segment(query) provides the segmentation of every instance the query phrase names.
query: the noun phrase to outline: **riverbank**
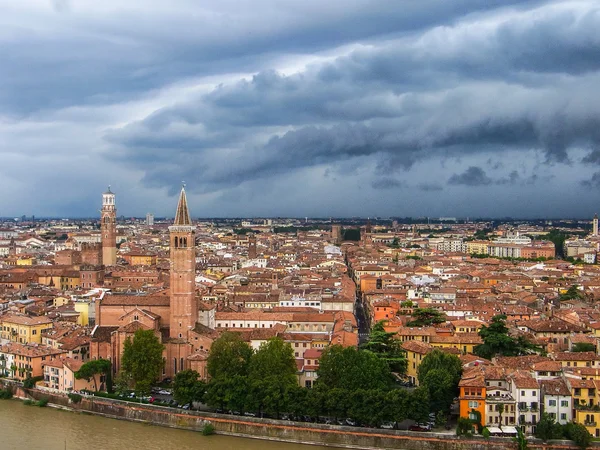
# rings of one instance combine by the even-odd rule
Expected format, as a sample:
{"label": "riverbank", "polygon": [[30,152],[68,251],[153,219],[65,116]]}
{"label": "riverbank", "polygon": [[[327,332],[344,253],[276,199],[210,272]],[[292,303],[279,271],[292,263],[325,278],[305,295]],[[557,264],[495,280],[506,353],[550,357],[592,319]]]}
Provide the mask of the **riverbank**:
{"label": "riverbank", "polygon": [[[73,403],[66,395],[46,392],[35,389],[26,390],[14,383],[8,383],[17,398],[38,400],[47,396],[50,405],[57,406],[74,411],[111,418],[200,432],[206,424],[211,424],[218,434],[291,443],[316,445],[343,448],[417,450],[455,450],[514,449],[515,445],[510,439],[500,438],[485,439],[478,437],[467,439],[444,434],[358,428],[308,423],[299,423],[276,420],[233,416],[202,412],[178,410],[163,407],[102,398],[85,397],[78,403]],[[538,440],[530,440],[529,449],[559,450],[577,448],[569,441],[558,441],[546,444]]]}

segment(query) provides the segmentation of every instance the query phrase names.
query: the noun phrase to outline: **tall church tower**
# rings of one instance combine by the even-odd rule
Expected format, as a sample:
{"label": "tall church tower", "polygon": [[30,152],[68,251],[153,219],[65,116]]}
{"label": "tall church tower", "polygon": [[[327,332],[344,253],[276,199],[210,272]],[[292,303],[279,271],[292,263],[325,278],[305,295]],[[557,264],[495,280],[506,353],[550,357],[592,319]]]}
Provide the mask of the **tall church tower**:
{"label": "tall church tower", "polygon": [[195,231],[191,221],[184,186],[182,188],[175,217],[174,224],[169,227],[170,239],[170,337],[187,339],[189,330],[195,327],[197,320],[197,307],[195,299]]}
{"label": "tall church tower", "polygon": [[598,216],[599,215],[595,214],[593,219],[592,226],[592,235],[594,236],[598,236]]}
{"label": "tall church tower", "polygon": [[109,186],[108,190],[103,195],[103,200],[101,214],[101,225],[102,257],[102,263],[106,266],[111,266],[116,264],[116,215],[115,194],[112,193]]}

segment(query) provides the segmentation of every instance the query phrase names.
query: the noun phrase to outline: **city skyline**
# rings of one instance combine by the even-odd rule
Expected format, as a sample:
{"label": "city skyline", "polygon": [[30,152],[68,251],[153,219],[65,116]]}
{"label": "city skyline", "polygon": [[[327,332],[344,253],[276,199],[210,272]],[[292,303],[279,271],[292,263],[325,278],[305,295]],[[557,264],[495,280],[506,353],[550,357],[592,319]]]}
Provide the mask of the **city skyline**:
{"label": "city skyline", "polygon": [[150,209],[158,217],[169,217],[182,179],[186,179],[190,208],[197,217],[278,217],[427,216],[548,218],[593,216],[600,201],[599,104],[597,90],[600,75],[599,6],[594,1],[492,1],[446,2],[430,0],[408,5],[380,1],[322,2],[311,1],[284,5],[268,0],[249,3],[229,2],[129,2],[126,9],[113,0],[94,5],[68,0],[13,2],[0,0],[4,12],[0,40],[6,68],[0,75],[0,150],[3,160],[0,186],[5,192],[0,208],[2,216],[97,217],[99,193],[110,183],[119,197],[119,210],[129,216],[143,217]]}

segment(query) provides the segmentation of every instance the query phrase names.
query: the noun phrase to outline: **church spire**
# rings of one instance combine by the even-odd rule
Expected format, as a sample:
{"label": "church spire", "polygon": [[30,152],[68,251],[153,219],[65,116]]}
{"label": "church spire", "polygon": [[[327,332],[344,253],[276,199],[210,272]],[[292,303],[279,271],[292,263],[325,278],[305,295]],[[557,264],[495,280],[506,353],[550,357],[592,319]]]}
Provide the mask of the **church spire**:
{"label": "church spire", "polygon": [[192,221],[191,221],[189,212],[185,190],[185,184],[181,190],[174,222],[174,225],[179,225],[179,226],[183,225],[187,226],[192,225]]}

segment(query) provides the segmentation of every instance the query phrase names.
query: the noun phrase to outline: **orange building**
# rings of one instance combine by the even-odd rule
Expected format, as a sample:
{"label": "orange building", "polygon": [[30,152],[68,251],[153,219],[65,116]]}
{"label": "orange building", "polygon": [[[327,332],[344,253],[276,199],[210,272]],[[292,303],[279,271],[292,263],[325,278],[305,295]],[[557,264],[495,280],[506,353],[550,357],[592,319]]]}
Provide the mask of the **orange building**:
{"label": "orange building", "polygon": [[460,410],[460,417],[478,421],[482,424],[486,424],[486,385],[484,376],[479,366],[477,366],[464,373],[459,383],[460,392],[459,396]]}

